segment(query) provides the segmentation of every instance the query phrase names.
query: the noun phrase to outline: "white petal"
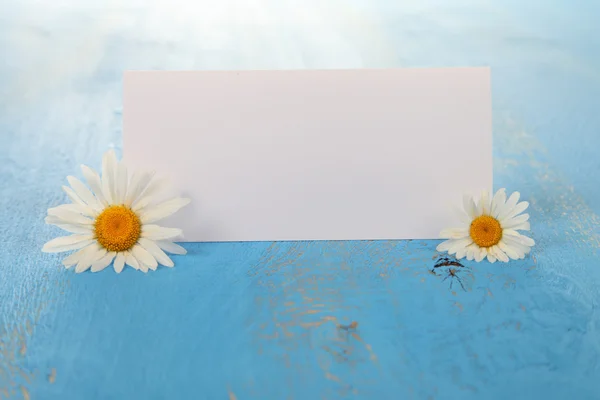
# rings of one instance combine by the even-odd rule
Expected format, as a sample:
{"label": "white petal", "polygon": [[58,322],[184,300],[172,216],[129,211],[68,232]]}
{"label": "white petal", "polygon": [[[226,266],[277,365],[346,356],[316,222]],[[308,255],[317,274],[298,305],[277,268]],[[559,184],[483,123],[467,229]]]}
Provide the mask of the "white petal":
{"label": "white petal", "polygon": [[132,206],[132,210],[135,212],[139,212],[143,210],[150,204],[154,197],[150,196],[146,196],[146,197],[139,198],[137,202],[134,202]]}
{"label": "white petal", "polygon": [[174,238],[182,235],[182,230],[177,228],[169,228],[163,227],[156,225],[142,225],[142,235],[140,236],[153,240],[162,240]]}
{"label": "white petal", "polygon": [[[66,222],[62,219],[52,215],[48,215],[44,220],[46,224],[53,225],[57,226],[74,233],[89,233],[93,230],[93,226],[89,224],[70,224]],[[76,231],[73,229],[77,229],[79,231]],[[68,230],[72,228],[73,230]]]}
{"label": "white petal", "polygon": [[520,193],[518,192],[513,192],[507,201],[502,208],[498,211],[498,215],[497,219],[500,221],[504,219],[515,207],[520,197]]}
{"label": "white petal", "polygon": [[128,252],[125,253],[125,263],[133,268],[137,270],[140,269],[140,265],[137,260],[133,255],[132,253],[128,251]]}
{"label": "white petal", "polygon": [[78,234],[74,235],[66,236],[56,238],[48,242],[43,246],[42,251],[50,253],[61,252],[72,250],[76,250],[86,246],[93,241],[93,235],[89,234]]}
{"label": "white petal", "polygon": [[474,249],[474,258],[476,262],[480,262],[486,257],[487,253],[486,249],[484,248],[477,248],[479,249]]}
{"label": "white petal", "polygon": [[506,193],[504,188],[502,188],[497,191],[492,200],[491,209],[490,215],[496,218],[498,214],[499,209],[503,206],[506,201]]}
{"label": "white petal", "polygon": [[93,217],[97,215],[97,211],[96,211],[91,207],[87,205],[84,201],[80,199],[73,189],[67,186],[62,186],[62,188],[68,196],[78,208],[77,212],[78,212],[87,216]]}
{"label": "white petal", "polygon": [[469,232],[468,228],[451,228],[449,229],[445,229],[440,232],[440,238],[447,239],[460,239],[465,238],[469,236]]}
{"label": "white petal", "polygon": [[66,223],[73,224],[92,225],[94,220],[89,219],[78,213],[69,210],[68,208],[60,206],[53,208],[47,210],[48,215],[57,217]]}
{"label": "white petal", "polygon": [[135,171],[133,175],[130,183],[125,201],[125,205],[130,207],[134,201],[138,200],[140,195],[146,188],[152,179],[154,175],[154,171],[148,172],[143,172]]}
{"label": "white petal", "polygon": [[493,255],[499,260],[503,262],[509,262],[509,257],[496,245],[494,245],[491,249]]}
{"label": "white petal", "polygon": [[173,214],[186,205],[190,203],[190,198],[175,198],[151,207],[149,207],[141,211],[139,214],[141,222],[144,224],[155,222],[165,218]]}
{"label": "white petal", "polygon": [[458,252],[459,250],[464,249],[468,246],[474,242],[472,240],[469,236],[468,238],[460,239],[456,240],[453,244],[448,251],[449,254],[454,254]]}
{"label": "white petal", "polygon": [[474,255],[476,250],[478,251],[476,244],[471,244],[473,245],[467,246],[466,251],[466,259],[470,261],[474,259]]}
{"label": "white petal", "polygon": [[523,245],[531,247],[535,245],[535,241],[527,236],[517,233],[517,235],[509,234],[511,235],[506,235],[506,238],[510,239],[513,241]]}
{"label": "white petal", "polygon": [[76,266],[75,271],[77,273],[81,273],[87,271],[91,266],[95,262],[99,260],[105,256],[107,252],[106,249],[97,245],[95,251],[91,252],[81,259]]}
{"label": "white petal", "polygon": [[116,154],[115,156],[114,150],[110,150],[105,153],[103,157],[102,170],[102,185],[103,193],[105,198],[109,204],[115,204],[115,185],[117,165]]}
{"label": "white petal", "polygon": [[106,255],[95,262],[91,265],[91,271],[93,272],[97,272],[101,271],[107,267],[108,267],[115,257],[116,253],[114,252],[107,252]]}
{"label": "white petal", "polygon": [[495,263],[497,260],[495,256],[489,253],[488,252],[487,257],[489,262],[491,263]]}
{"label": "white petal", "polygon": [[465,248],[460,248],[456,253],[455,257],[460,260],[461,259],[465,257],[467,252],[467,247],[463,247]]}
{"label": "white petal", "polygon": [[514,231],[521,230],[529,231],[530,229],[530,223],[531,222],[527,221],[510,228],[510,229]]}
{"label": "white petal", "polygon": [[92,245],[94,244],[90,244],[85,247],[84,247],[73,253],[64,259],[63,258],[62,264],[67,268],[78,263],[81,258],[85,256],[86,252],[93,251],[96,247]]}
{"label": "white petal", "polygon": [[69,183],[79,198],[85,202],[89,207],[97,211],[100,207],[95,197],[89,189],[78,179],[72,176],[68,176],[67,179]]}
{"label": "white petal", "polygon": [[138,195],[138,199],[133,201],[132,205],[132,209],[139,210],[143,208],[138,205],[143,199],[148,205],[151,200],[155,195],[161,191],[167,186],[168,180],[164,177],[160,178],[154,179],[148,184],[147,188]]}
{"label": "white petal", "polygon": [[500,221],[500,223],[503,229],[510,229],[521,224],[529,220],[529,214],[522,214],[513,218]]}
{"label": "white petal", "polygon": [[504,220],[512,218],[520,214],[526,210],[529,206],[529,202],[525,201],[519,203],[515,206],[511,212],[509,212],[505,217],[504,215]]}
{"label": "white petal", "polygon": [[464,210],[458,207],[454,206],[452,206],[452,210],[454,214],[458,217],[461,223],[468,226],[472,221],[471,217],[466,214]]}
{"label": "white petal", "polygon": [[482,191],[482,192],[479,200],[477,210],[478,208],[478,215],[489,215],[490,213],[490,201],[489,192],[486,190]]}
{"label": "white petal", "polygon": [[138,244],[133,246],[131,251],[139,263],[143,264],[153,270],[155,270],[158,264],[156,259],[143,247]]}
{"label": "white petal", "polygon": [[187,250],[181,246],[174,243],[170,241],[155,241],[158,247],[167,252],[172,254],[183,255],[187,254]]}
{"label": "white petal", "polygon": [[139,238],[139,244],[151,254],[156,260],[159,264],[169,267],[173,267],[174,265],[173,261],[168,257],[154,241],[144,238]]}
{"label": "white petal", "polygon": [[94,195],[98,201],[103,206],[107,206],[108,204],[104,196],[102,188],[102,182],[99,174],[93,169],[87,166],[82,164],[81,169],[88,184],[92,190]]}
{"label": "white petal", "polygon": [[437,251],[440,252],[445,252],[449,250],[457,240],[453,239],[449,240],[447,240],[439,244],[436,248]]}
{"label": "white petal", "polygon": [[[82,234],[91,234],[92,232],[91,226],[87,225],[88,226],[69,224],[65,224],[58,223],[54,224],[51,224],[58,227],[59,228],[71,233]],[[51,217],[46,217],[46,221],[49,218]]]}
{"label": "white petal", "polygon": [[476,217],[477,209],[472,197],[468,195],[464,195],[463,198],[463,206],[466,213],[471,219],[471,220],[475,218]]}
{"label": "white petal", "polygon": [[58,206],[50,208],[47,211],[49,215],[52,215],[52,211],[53,212],[60,210],[65,210],[74,213],[79,214],[83,214],[83,209],[77,204],[63,204]]}
{"label": "white petal", "polygon": [[116,256],[113,265],[113,267],[116,273],[121,273],[125,265],[126,253],[122,252],[118,252]]}
{"label": "white petal", "polygon": [[116,194],[116,204],[123,204],[126,197],[127,190],[128,180],[127,168],[123,162],[119,162],[117,168]]}
{"label": "white petal", "polygon": [[524,258],[526,254],[530,253],[531,247],[521,244],[517,238],[510,236],[506,236],[502,239],[505,243],[505,244],[509,246],[519,253],[520,253],[520,258]]}
{"label": "white petal", "polygon": [[519,259],[520,257],[519,253],[513,247],[508,245],[504,240],[501,240],[498,244],[499,248],[506,253],[506,255],[512,259]]}

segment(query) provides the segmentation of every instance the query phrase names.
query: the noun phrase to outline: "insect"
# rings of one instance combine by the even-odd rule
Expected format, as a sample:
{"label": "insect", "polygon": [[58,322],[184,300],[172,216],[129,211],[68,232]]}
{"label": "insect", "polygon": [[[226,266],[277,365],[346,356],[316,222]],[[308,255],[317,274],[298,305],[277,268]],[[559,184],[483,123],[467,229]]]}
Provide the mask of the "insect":
{"label": "insect", "polygon": [[450,278],[450,288],[451,290],[453,285],[454,279],[458,281],[464,291],[467,291],[459,274],[463,271],[468,271],[471,269],[461,264],[458,260],[445,257],[441,257],[443,258],[438,259],[431,271],[434,275],[438,276],[445,275],[444,279],[441,281],[445,281]]}
{"label": "insect", "polygon": [[354,321],[353,321],[348,325],[337,324],[338,329],[340,329],[348,332],[353,331],[355,331],[358,325],[358,322]]}

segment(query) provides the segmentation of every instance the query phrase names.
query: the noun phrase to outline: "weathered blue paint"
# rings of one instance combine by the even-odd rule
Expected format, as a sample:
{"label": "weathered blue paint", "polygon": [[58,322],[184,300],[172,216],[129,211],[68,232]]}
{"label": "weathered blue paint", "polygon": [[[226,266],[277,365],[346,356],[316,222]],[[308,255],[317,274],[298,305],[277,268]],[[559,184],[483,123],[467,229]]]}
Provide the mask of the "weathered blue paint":
{"label": "weathered blue paint", "polygon": [[[240,399],[459,399],[600,399],[599,231],[600,57],[599,4],[589,1],[441,1],[329,0],[157,2],[153,9],[136,2],[38,2],[15,0],[3,5],[0,17],[0,375],[0,399],[100,399],[219,398]],[[41,254],[41,245],[59,232],[43,223],[46,208],[65,200],[59,188],[83,161],[97,167],[105,149],[121,146],[121,74],[124,69],[217,69],[453,66],[492,65],[493,81],[495,186],[521,191],[531,203],[533,234],[538,243],[531,258],[506,265],[472,264],[472,275],[463,275],[468,292],[428,273],[437,241],[187,244],[189,256],[175,257],[176,267],[145,275],[131,271],[76,275],[60,267],[60,256]],[[358,321],[356,333],[335,327]]]}

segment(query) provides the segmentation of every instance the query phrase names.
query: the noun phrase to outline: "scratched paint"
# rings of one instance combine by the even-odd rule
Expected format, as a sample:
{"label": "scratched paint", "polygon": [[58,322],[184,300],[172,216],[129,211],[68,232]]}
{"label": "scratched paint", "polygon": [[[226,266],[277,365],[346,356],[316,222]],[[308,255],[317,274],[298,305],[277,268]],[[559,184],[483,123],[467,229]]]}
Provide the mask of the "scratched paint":
{"label": "scratched paint", "polygon": [[[209,1],[157,0],[150,8],[131,1],[65,1],[60,4],[10,0],[0,15],[0,53],[6,62],[0,63],[0,318],[0,399],[212,398],[247,399],[466,399],[597,398],[600,373],[599,257],[600,233],[599,136],[600,30],[595,20],[600,8],[595,2],[560,2],[474,1],[296,0]],[[175,257],[176,267],[145,275],[133,272],[75,275],[60,268],[60,256],[39,253],[42,244],[58,232],[42,223],[46,208],[64,201],[60,187],[82,162],[97,167],[104,150],[121,147],[121,74],[124,69],[224,69],[448,66],[491,65],[493,78],[495,186],[521,191],[531,203],[533,234],[537,244],[530,258],[505,265],[464,263],[471,271],[460,276],[466,289],[432,272],[437,241],[414,241],[187,244],[188,257]]]}

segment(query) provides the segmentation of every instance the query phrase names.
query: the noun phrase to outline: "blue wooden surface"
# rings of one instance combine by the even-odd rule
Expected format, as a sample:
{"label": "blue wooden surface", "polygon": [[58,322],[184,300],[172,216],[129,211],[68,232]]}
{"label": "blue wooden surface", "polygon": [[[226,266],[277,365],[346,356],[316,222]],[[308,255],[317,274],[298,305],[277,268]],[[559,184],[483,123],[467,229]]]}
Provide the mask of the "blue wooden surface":
{"label": "blue wooden surface", "polygon": [[[104,2],[8,0],[0,8],[0,399],[355,399],[600,399],[600,317],[599,313],[600,131],[600,4],[590,1],[473,1],[298,0],[206,1]],[[123,69],[218,69],[458,66],[491,65],[493,76],[495,186],[519,191],[531,202],[532,228],[537,244],[530,258],[506,264],[471,263],[472,275],[464,276],[469,291],[449,290],[448,283],[428,273],[438,241],[187,244],[189,256],[175,257],[176,267],[143,275],[132,270],[76,275],[60,267],[60,256],[40,253],[43,243],[59,232],[43,223],[46,208],[65,201],[59,186],[85,162],[97,168],[104,150],[121,147],[121,76]],[[360,323],[354,335],[335,327],[353,321]]]}

